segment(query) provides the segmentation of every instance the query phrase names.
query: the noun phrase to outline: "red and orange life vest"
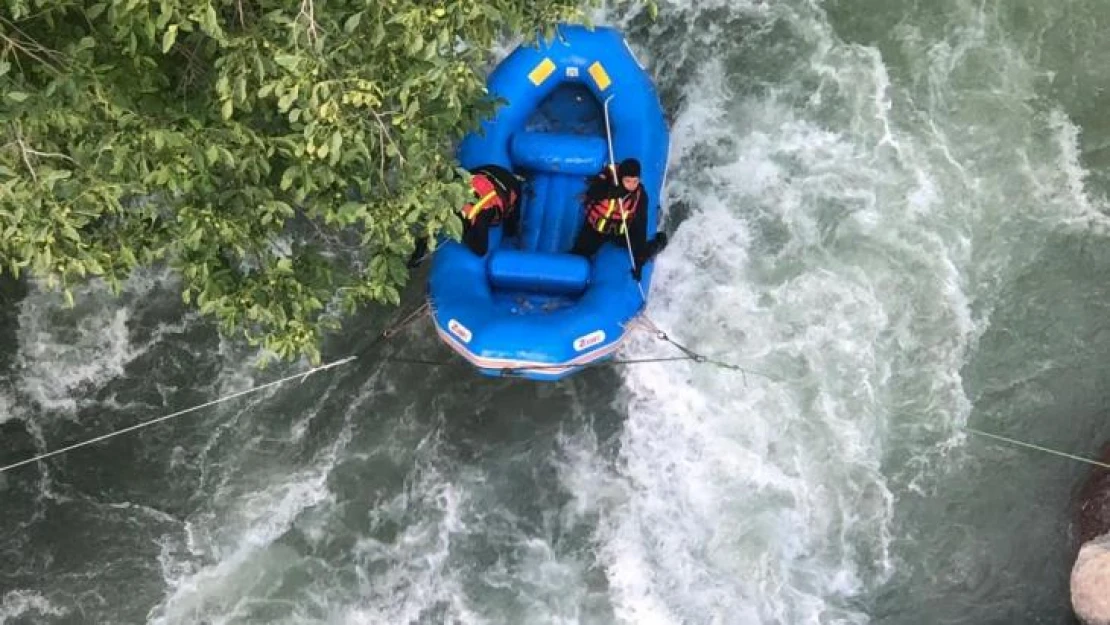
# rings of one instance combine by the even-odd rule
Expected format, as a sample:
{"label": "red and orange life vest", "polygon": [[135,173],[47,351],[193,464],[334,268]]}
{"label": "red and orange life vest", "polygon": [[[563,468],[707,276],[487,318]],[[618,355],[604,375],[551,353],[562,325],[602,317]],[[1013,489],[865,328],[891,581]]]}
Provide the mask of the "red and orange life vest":
{"label": "red and orange life vest", "polygon": [[590,227],[603,234],[614,235],[623,235],[627,230],[628,224],[632,221],[641,202],[642,190],[638,187],[635,191],[625,194],[622,198],[600,199],[596,200],[589,205],[586,220]]}
{"label": "red and orange life vest", "polygon": [[496,211],[490,225],[497,225],[504,219],[507,213],[516,203],[516,194],[512,189],[508,189],[496,182],[492,176],[478,170],[471,177],[471,184],[476,200],[462,206],[462,217],[471,224],[475,223],[479,215],[487,209]]}

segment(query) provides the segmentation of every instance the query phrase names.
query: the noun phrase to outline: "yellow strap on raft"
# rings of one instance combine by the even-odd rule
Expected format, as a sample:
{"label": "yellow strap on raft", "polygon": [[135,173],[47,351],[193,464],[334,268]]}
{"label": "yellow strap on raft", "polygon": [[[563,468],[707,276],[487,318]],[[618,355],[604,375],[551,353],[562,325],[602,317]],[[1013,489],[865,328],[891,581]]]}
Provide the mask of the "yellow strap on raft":
{"label": "yellow strap on raft", "polygon": [[588,68],[588,72],[598,86],[599,91],[605,91],[610,85],[612,81],[600,61],[596,61]]}

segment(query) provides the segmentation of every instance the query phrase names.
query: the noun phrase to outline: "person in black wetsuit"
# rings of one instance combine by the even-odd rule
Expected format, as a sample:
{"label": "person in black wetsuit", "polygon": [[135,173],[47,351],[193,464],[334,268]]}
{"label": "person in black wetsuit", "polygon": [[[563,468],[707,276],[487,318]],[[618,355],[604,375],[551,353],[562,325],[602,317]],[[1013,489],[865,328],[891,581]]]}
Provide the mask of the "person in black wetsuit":
{"label": "person in black wetsuit", "polygon": [[586,220],[570,253],[592,257],[606,241],[624,248],[630,244],[635,262],[632,272],[635,279],[640,280],[643,266],[666,247],[667,241],[666,233],[660,232],[649,242],[647,236],[648,195],[640,180],[641,167],[638,160],[630,158],[622,161],[616,169],[615,176],[611,166],[606,167],[597,175],[587,180],[587,190],[585,196]]}
{"label": "person in black wetsuit", "polygon": [[[504,224],[506,234],[512,236],[519,233],[520,221],[519,207],[521,194],[520,180],[509,170],[498,165],[488,164],[470,170],[471,176],[470,184],[474,197],[473,201],[466,204],[460,209],[463,222],[463,233],[462,242],[477,256],[487,255],[489,231],[491,227]],[[409,259],[408,266],[412,268],[419,265],[427,251],[427,239],[417,239],[416,248]]]}

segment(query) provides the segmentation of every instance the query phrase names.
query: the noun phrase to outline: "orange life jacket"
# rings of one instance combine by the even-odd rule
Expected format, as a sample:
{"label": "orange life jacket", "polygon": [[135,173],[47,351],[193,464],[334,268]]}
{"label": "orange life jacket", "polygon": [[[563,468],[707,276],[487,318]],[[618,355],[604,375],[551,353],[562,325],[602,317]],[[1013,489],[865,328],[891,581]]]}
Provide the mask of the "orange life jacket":
{"label": "orange life jacket", "polygon": [[623,235],[627,230],[627,226],[633,219],[641,201],[642,190],[638,187],[635,191],[625,194],[622,198],[602,199],[595,200],[589,206],[586,218],[588,225],[600,233],[611,235]]}
{"label": "orange life jacket", "polygon": [[475,223],[479,215],[486,210],[496,211],[490,225],[498,225],[516,203],[516,192],[499,184],[492,176],[478,170],[471,178],[471,184],[476,200],[462,206],[462,217],[471,224]]}

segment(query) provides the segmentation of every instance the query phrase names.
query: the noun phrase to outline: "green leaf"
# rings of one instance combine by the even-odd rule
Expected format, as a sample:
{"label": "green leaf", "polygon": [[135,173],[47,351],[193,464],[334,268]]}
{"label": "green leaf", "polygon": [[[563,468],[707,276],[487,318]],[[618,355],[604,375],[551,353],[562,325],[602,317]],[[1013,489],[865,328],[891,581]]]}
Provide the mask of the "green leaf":
{"label": "green leaf", "polygon": [[352,15],[345,21],[344,26],[344,31],[349,34],[353,33],[359,25],[362,16],[361,12]]}
{"label": "green leaf", "polygon": [[299,58],[296,56],[288,54],[277,54],[274,58],[275,63],[287,70],[291,71],[295,71],[299,63]]}
{"label": "green leaf", "polygon": [[163,54],[168,53],[175,43],[178,31],[178,24],[171,24],[167,29],[163,35],[162,42],[162,50]]}
{"label": "green leaf", "polygon": [[234,90],[234,96],[237,101],[242,102],[247,100],[246,90],[246,86],[247,82],[244,76],[241,75],[236,78]]}
{"label": "green leaf", "polygon": [[219,21],[214,7],[209,3],[206,7],[199,21],[202,30],[211,37],[218,39],[222,39],[222,30],[219,25]]}
{"label": "green leaf", "polygon": [[384,295],[384,299],[389,303],[393,305],[400,305],[400,295],[397,289],[391,285],[387,285],[383,287],[382,291]]}
{"label": "green leaf", "polygon": [[399,284],[403,284],[406,280],[408,276],[408,271],[403,261],[397,257],[391,257],[388,266],[390,279]]}
{"label": "green leaf", "polygon": [[[43,74],[41,64],[18,65],[0,37],[0,107],[18,118],[27,146],[47,155],[32,159],[37,185],[17,152],[0,150],[0,262],[5,270],[72,289],[99,270],[111,286],[131,269],[164,262],[180,273],[182,299],[234,340],[266,347],[282,357],[318,356],[321,333],[338,327],[334,310],[347,311],[372,301],[399,303],[399,287],[410,278],[404,264],[414,234],[459,237],[460,223],[451,204],[468,189],[455,180],[453,144],[494,109],[483,102],[484,74],[478,73],[503,31],[533,32],[579,13],[578,2],[567,0],[479,0],[469,3],[315,1],[312,6],[320,37],[309,46],[299,4],[227,0],[0,0],[8,18],[43,48],[66,55],[54,70]],[[328,246],[326,255],[303,251],[336,235],[362,250]],[[287,238],[296,254],[281,260],[270,253],[275,235]],[[372,273],[363,265],[366,253],[377,259]]]}
{"label": "green leaf", "polygon": [[332,134],[330,142],[330,151],[334,154],[338,154],[341,148],[343,140],[342,134],[337,130]]}
{"label": "green leaf", "polygon": [[279,98],[278,103],[279,111],[285,113],[296,99],[298,95],[295,89],[286,93]]}
{"label": "green leaf", "polygon": [[280,189],[283,191],[288,190],[292,185],[294,177],[297,175],[297,168],[294,166],[286,169],[282,176],[280,183]]}

